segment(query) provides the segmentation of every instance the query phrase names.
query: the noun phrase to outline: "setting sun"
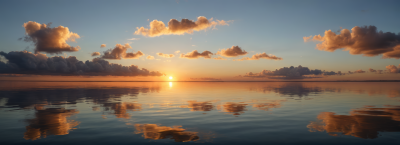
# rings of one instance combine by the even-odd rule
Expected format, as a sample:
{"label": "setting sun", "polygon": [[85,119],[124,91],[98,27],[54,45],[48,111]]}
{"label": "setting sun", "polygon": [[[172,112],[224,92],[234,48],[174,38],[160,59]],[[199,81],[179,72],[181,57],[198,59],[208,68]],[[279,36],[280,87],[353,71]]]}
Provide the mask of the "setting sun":
{"label": "setting sun", "polygon": [[169,79],[173,79],[172,75],[171,77],[170,75]]}

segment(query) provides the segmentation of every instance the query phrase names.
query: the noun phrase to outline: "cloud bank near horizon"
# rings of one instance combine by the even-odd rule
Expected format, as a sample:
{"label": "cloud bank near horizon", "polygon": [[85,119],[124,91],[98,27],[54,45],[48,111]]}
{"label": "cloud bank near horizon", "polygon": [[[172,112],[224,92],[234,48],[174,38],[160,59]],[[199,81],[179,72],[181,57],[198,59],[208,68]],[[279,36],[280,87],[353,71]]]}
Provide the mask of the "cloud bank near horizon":
{"label": "cloud bank near horizon", "polygon": [[104,76],[108,75],[117,76],[163,76],[164,74],[157,71],[150,71],[144,68],[139,69],[139,67],[134,65],[128,66],[123,66],[119,64],[110,63],[104,59],[98,58],[94,58],[92,61],[88,60],[85,62],[80,61],[74,56],[65,57],[61,56],[48,57],[44,54],[39,53],[35,54],[25,51],[13,51],[8,53],[0,52],[0,55],[5,57],[9,61],[5,62],[0,61],[0,74],[23,74],[46,75],[70,75],[99,76]]}

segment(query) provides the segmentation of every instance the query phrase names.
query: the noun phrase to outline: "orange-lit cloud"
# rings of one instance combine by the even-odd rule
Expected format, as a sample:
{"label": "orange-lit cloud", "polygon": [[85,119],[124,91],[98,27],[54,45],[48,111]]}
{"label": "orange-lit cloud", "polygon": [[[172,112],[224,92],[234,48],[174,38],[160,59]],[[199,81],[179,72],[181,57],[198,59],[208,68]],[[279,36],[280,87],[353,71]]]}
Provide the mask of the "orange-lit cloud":
{"label": "orange-lit cloud", "polygon": [[106,47],[106,44],[101,44],[100,48],[102,48]]}
{"label": "orange-lit cloud", "polygon": [[273,108],[280,108],[282,106],[281,103],[282,102],[287,101],[285,100],[273,100],[275,101],[271,101],[264,103],[259,103],[253,104],[253,108],[256,108],[260,110],[269,111]]}
{"label": "orange-lit cloud", "polygon": [[222,105],[218,105],[217,108],[222,111],[225,112],[231,113],[231,114],[235,115],[239,115],[244,113],[244,111],[247,111],[246,106],[249,104],[240,103],[228,102]]}
{"label": "orange-lit cloud", "polygon": [[397,67],[394,65],[390,65],[386,66],[387,71],[391,73],[400,73],[400,63],[398,67]]}
{"label": "orange-lit cloud", "polygon": [[249,53],[247,52],[244,50],[243,50],[238,46],[232,46],[231,48],[223,49],[217,52],[216,54],[219,55],[227,57],[236,57],[241,55],[245,55]]}
{"label": "orange-lit cloud", "polygon": [[157,71],[150,71],[144,68],[140,69],[136,65],[127,66],[123,66],[119,64],[110,63],[107,61],[100,58],[95,58],[91,61],[85,61],[87,62],[80,61],[74,56],[70,56],[66,58],[62,56],[47,57],[46,55],[41,53],[35,54],[25,51],[13,51],[8,53],[0,52],[0,55],[5,57],[9,61],[6,63],[0,61],[0,73],[17,74],[26,74],[49,75],[78,75],[95,76],[102,75],[125,76],[136,76],[140,75],[147,76],[160,76],[165,75]]}
{"label": "orange-lit cloud", "polygon": [[[325,31],[324,36],[319,35],[315,35],[311,40],[317,41],[321,41],[322,43],[316,45],[316,48],[320,50],[332,52],[338,49],[346,48],[344,50],[354,55],[361,54],[365,56],[375,56],[383,53],[383,58],[393,58],[400,59],[400,34],[394,34],[396,33],[377,31],[376,26],[369,26],[361,27],[355,26],[350,30],[346,29],[342,29],[339,35],[330,30]],[[310,40],[311,36],[309,37],[303,37],[304,41],[306,42]]]}
{"label": "orange-lit cloud", "polygon": [[94,52],[90,55],[93,56],[97,56],[101,55],[100,52]]}
{"label": "orange-lit cloud", "polygon": [[101,58],[108,59],[122,59],[120,58],[129,59],[137,59],[142,56],[145,55],[140,51],[133,53],[134,52],[128,53],[126,52],[128,48],[132,48],[127,42],[125,45],[117,44],[116,45],[114,48],[106,51],[104,53],[101,57]]}
{"label": "orange-lit cloud", "polygon": [[162,21],[154,20],[150,23],[150,28],[138,27],[134,34],[139,35],[154,37],[164,35],[183,35],[186,33],[191,35],[194,31],[198,31],[205,30],[208,28],[214,27],[217,25],[228,25],[227,22],[228,21],[220,20],[213,21],[213,18],[212,18],[208,20],[206,17],[201,16],[197,18],[197,21],[195,21],[187,19],[182,19],[180,23],[177,19],[171,19],[168,23],[168,27],[166,27],[166,26]]}
{"label": "orange-lit cloud", "polygon": [[169,54],[157,53],[157,55],[163,57],[167,58],[171,58],[175,56],[174,54]]}
{"label": "orange-lit cloud", "polygon": [[35,43],[35,53],[40,52],[54,53],[57,54],[62,52],[65,51],[69,52],[73,51],[77,51],[81,48],[79,46],[75,47],[73,47],[67,44],[66,41],[70,41],[75,42],[75,39],[77,39],[81,37],[76,33],[70,32],[68,28],[69,27],[59,26],[54,28],[50,28],[45,24],[41,24],[36,22],[30,21],[25,23],[24,22],[23,28],[24,26],[26,34],[27,36],[23,39],[26,41],[31,41]]}
{"label": "orange-lit cloud", "polygon": [[80,124],[80,122],[72,120],[68,120],[67,117],[74,115],[78,113],[78,111],[71,109],[57,108],[53,108],[43,109],[39,108],[39,110],[37,110],[35,114],[35,118],[28,121],[30,125],[26,127],[26,131],[24,134],[24,139],[29,140],[34,140],[42,138],[40,137],[46,138],[47,135],[64,135],[69,134],[70,129],[71,130],[75,129],[77,128],[73,128]]}
{"label": "orange-lit cloud", "polygon": [[339,75],[343,74],[339,71],[338,73],[331,71],[332,72],[327,71],[323,71],[318,69],[311,70],[307,67],[303,67],[300,65],[297,67],[292,67],[294,66],[289,67],[285,67],[278,69],[277,69],[274,71],[266,70],[262,70],[262,71],[258,73],[254,73],[250,72],[243,76],[244,77],[262,78],[281,79],[296,79],[313,78],[325,76],[334,75]]}
{"label": "orange-lit cloud", "polygon": [[173,53],[178,54],[181,52],[178,50]]}
{"label": "orange-lit cloud", "polygon": [[145,58],[150,60],[154,59],[154,56],[149,55]]}
{"label": "orange-lit cloud", "polygon": [[196,141],[200,138],[197,136],[197,132],[193,132],[187,131],[180,126],[166,127],[168,126],[159,126],[156,124],[135,124],[136,131],[134,132],[137,134],[143,134],[144,139],[151,139],[155,140],[164,139],[174,139],[175,142],[183,142]]}
{"label": "orange-lit cloud", "polygon": [[204,51],[201,53],[200,54],[197,50],[193,50],[193,51],[186,54],[182,54],[181,53],[180,58],[197,59],[201,57],[205,58],[210,59],[213,54],[214,53],[212,53],[209,51]]}
{"label": "orange-lit cloud", "polygon": [[274,55],[269,55],[264,52],[265,53],[258,53],[254,55],[250,58],[249,57],[245,57],[241,59],[237,59],[233,61],[237,61],[250,60],[259,60],[260,58],[265,59],[281,60],[283,59],[281,57],[277,57]]}
{"label": "orange-lit cloud", "polygon": [[349,113],[351,115],[337,115],[332,112],[323,112],[318,115],[318,121],[313,121],[306,127],[310,129],[310,132],[314,132],[319,131],[321,132],[326,131],[329,135],[333,136],[337,136],[341,134],[367,139],[371,139],[378,138],[379,132],[400,132],[400,110],[399,106],[387,106],[390,108],[367,108],[355,110]]}

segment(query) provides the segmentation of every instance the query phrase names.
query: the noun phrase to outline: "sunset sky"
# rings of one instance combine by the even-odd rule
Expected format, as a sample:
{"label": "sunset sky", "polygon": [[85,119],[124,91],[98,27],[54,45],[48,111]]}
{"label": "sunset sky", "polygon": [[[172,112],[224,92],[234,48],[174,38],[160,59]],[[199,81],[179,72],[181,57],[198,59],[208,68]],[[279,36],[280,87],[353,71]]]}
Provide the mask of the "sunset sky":
{"label": "sunset sky", "polygon": [[[249,81],[270,80],[274,81],[289,80],[400,80],[400,27],[399,10],[400,2],[396,0],[378,1],[359,0],[347,1],[238,1],[234,0],[218,1],[167,0],[163,1],[103,1],[99,0],[71,1],[15,1],[0,1],[0,16],[2,20],[0,24],[0,68],[1,80],[19,79],[50,80],[90,80],[201,81]],[[110,63],[123,65],[119,66],[106,63]]]}

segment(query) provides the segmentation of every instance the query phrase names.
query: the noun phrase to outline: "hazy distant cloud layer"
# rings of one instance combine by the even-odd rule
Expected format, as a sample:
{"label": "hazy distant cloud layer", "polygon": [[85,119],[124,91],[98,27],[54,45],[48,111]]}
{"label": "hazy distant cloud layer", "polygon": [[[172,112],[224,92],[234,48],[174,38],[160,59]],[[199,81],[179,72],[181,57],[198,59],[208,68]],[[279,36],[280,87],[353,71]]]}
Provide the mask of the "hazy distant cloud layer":
{"label": "hazy distant cloud layer", "polygon": [[360,69],[361,70],[357,70],[353,72],[355,73],[365,73],[365,71],[364,71]]}
{"label": "hazy distant cloud layer", "polygon": [[387,32],[377,31],[377,28],[374,26],[368,26],[360,27],[356,26],[351,29],[351,33],[349,29],[342,29],[339,35],[330,30],[325,31],[324,36],[318,35],[306,37],[302,37],[306,43],[308,40],[321,41],[322,43],[316,45],[316,48],[320,50],[332,52],[338,49],[345,48],[344,50],[349,51],[349,53],[354,55],[361,54],[365,56],[375,56],[383,53],[383,58],[393,58],[400,59],[400,33],[398,34]]}
{"label": "hazy distant cloud layer", "polygon": [[100,52],[94,52],[90,55],[93,56],[99,56],[100,54]]}
{"label": "hazy distant cloud layer", "polygon": [[197,21],[195,21],[187,19],[182,19],[180,23],[177,19],[171,19],[168,23],[168,28],[162,21],[154,20],[150,23],[150,28],[138,27],[134,34],[139,35],[154,37],[164,35],[183,35],[186,33],[191,34],[195,31],[198,31],[205,30],[208,28],[214,27],[217,25],[228,25],[226,21],[222,20],[219,20],[213,21],[213,18],[212,18],[208,20],[206,17],[201,16],[197,18]]}
{"label": "hazy distant cloud layer", "polygon": [[106,44],[101,44],[100,48],[101,47],[102,48],[106,47]]}
{"label": "hazy distant cloud layer", "polygon": [[145,58],[150,60],[154,59],[154,56],[149,55]]}
{"label": "hazy distant cloud layer", "polygon": [[75,47],[73,47],[67,44],[66,41],[70,41],[75,42],[75,39],[77,39],[81,37],[76,33],[70,32],[68,28],[69,27],[59,26],[54,28],[50,28],[45,24],[41,24],[36,22],[30,21],[26,23],[24,23],[23,28],[24,26],[27,37],[26,35],[24,38],[25,41],[30,41],[34,42],[35,46],[35,53],[39,52],[56,53],[56,54],[65,51],[69,52],[73,51],[77,51],[81,48],[79,46]]}
{"label": "hazy distant cloud layer", "polygon": [[186,54],[182,54],[181,53],[180,58],[197,59],[201,57],[205,57],[204,58],[210,59],[213,54],[214,53],[212,53],[209,51],[204,51],[201,53],[200,54],[197,50],[193,50],[193,51]]}
{"label": "hazy distant cloud layer", "polygon": [[223,49],[217,52],[216,54],[219,55],[227,57],[236,57],[241,55],[245,55],[249,53],[243,50],[238,46],[232,46],[231,48]]}
{"label": "hazy distant cloud layer", "polygon": [[226,59],[221,57],[217,57],[212,59],[219,60],[228,60]]}
{"label": "hazy distant cloud layer", "polygon": [[215,78],[205,77],[203,78],[190,78],[191,80],[200,81],[221,81],[221,79]]}
{"label": "hazy distant cloud layer", "polygon": [[8,63],[0,62],[0,73],[26,74],[47,75],[87,75],[92,76],[103,75],[126,76],[136,76],[140,75],[145,76],[160,76],[165,75],[157,71],[150,71],[144,68],[140,69],[136,65],[127,66],[123,66],[119,64],[110,63],[107,61],[99,58],[95,58],[91,61],[88,60],[84,62],[77,60],[75,56],[70,56],[67,58],[60,56],[48,57],[44,54],[39,53],[35,54],[25,51],[13,51],[8,53],[0,52],[0,55],[4,56],[8,61]]}
{"label": "hazy distant cloud layer", "polygon": [[326,76],[333,75],[339,75],[343,74],[339,71],[338,73],[331,71],[331,72],[319,70],[317,69],[311,70],[307,67],[303,67],[300,65],[297,67],[292,67],[294,66],[289,67],[285,67],[278,69],[274,70],[276,71],[264,70],[258,73],[254,73],[250,72],[243,76],[243,77],[262,78],[281,79],[298,79],[311,78],[322,77],[322,75]]}
{"label": "hazy distant cloud layer", "polygon": [[161,53],[157,53],[157,55],[163,57],[167,58],[171,58],[175,56],[174,54],[167,54]]}
{"label": "hazy distant cloud layer", "polygon": [[394,73],[400,73],[400,63],[398,67],[397,67],[394,65],[390,65],[386,66],[387,72]]}
{"label": "hazy distant cloud layer", "polygon": [[377,70],[370,68],[369,67],[369,72],[374,72],[378,74],[382,74],[383,70]]}
{"label": "hazy distant cloud layer", "polygon": [[282,59],[281,57],[278,57],[274,55],[269,55],[264,52],[265,53],[258,53],[254,55],[250,58],[249,57],[245,57],[241,59],[236,59],[235,61],[251,60],[267,59],[279,60],[283,60]]}
{"label": "hazy distant cloud layer", "polygon": [[140,51],[133,53],[134,52],[128,53],[126,52],[128,48],[132,48],[127,42],[125,45],[117,44],[116,45],[113,49],[110,49],[104,52],[104,53],[101,57],[101,58],[108,59],[122,59],[120,58],[129,59],[137,59],[142,56],[145,55]]}

